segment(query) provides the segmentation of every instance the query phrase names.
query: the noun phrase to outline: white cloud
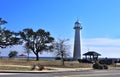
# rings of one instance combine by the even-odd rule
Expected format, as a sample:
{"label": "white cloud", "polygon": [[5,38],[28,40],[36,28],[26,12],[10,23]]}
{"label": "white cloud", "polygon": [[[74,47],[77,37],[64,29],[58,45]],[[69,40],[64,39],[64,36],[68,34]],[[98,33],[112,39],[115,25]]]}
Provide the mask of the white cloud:
{"label": "white cloud", "polygon": [[116,39],[104,38],[92,38],[90,39],[83,39],[83,45],[87,45],[90,46],[88,45],[93,46],[120,46],[120,39]]}
{"label": "white cloud", "polygon": [[113,57],[120,58],[120,53],[119,55],[120,49],[120,39],[116,39],[106,38],[92,38],[88,39],[83,39],[82,42],[82,53],[84,53],[88,51],[88,50],[92,50],[97,52],[101,54],[103,58],[104,57]]}

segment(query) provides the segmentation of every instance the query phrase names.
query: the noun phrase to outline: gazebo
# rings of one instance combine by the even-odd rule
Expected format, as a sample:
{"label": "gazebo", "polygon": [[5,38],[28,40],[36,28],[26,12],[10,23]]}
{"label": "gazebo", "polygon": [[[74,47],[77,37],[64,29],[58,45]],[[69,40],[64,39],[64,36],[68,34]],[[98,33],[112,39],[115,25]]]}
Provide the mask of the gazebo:
{"label": "gazebo", "polygon": [[98,60],[98,56],[100,56],[102,55],[94,51],[87,51],[89,52],[82,54],[84,55],[86,60],[94,61]]}

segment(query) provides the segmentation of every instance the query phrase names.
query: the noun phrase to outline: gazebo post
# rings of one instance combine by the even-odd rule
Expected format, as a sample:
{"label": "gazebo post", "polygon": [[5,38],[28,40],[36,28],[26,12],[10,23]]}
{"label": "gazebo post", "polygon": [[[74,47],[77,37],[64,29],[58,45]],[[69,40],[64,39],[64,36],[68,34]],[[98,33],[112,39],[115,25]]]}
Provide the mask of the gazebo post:
{"label": "gazebo post", "polygon": [[91,54],[90,56],[90,61],[91,59]]}
{"label": "gazebo post", "polygon": [[87,59],[87,55],[85,55],[85,59]]}
{"label": "gazebo post", "polygon": [[95,56],[93,54],[93,60],[95,60]]}
{"label": "gazebo post", "polygon": [[98,61],[98,54],[96,58]]}

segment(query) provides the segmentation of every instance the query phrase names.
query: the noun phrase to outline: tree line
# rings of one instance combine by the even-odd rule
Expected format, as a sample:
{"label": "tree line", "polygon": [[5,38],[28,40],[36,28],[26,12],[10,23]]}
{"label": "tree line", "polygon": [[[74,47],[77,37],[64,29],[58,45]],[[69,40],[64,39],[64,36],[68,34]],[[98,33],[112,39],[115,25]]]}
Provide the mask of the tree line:
{"label": "tree line", "polygon": [[8,46],[18,45],[22,45],[24,42],[24,47],[28,53],[28,56],[30,51],[31,51],[35,54],[36,58],[36,60],[39,60],[39,54],[41,54],[46,51],[51,52],[56,52],[56,55],[62,58],[62,59],[69,55],[68,51],[69,49],[68,47],[69,45],[65,43],[69,40],[64,39],[60,39],[56,41],[55,42],[55,38],[51,36],[50,32],[46,31],[42,29],[37,29],[39,30],[35,31],[31,28],[26,28],[21,31],[17,32],[13,32],[5,28],[2,28],[2,25],[7,24],[7,21],[6,21],[1,18],[0,19],[0,48],[6,48]]}

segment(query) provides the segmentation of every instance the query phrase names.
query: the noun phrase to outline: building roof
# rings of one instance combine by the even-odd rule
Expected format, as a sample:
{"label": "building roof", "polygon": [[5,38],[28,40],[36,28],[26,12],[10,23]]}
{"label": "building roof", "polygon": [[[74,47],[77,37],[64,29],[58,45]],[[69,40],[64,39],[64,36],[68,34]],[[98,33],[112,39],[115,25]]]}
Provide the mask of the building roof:
{"label": "building roof", "polygon": [[100,56],[102,55],[94,51],[87,51],[89,52],[82,54],[84,55],[88,56],[86,55],[91,56]]}

